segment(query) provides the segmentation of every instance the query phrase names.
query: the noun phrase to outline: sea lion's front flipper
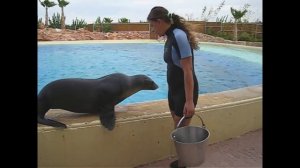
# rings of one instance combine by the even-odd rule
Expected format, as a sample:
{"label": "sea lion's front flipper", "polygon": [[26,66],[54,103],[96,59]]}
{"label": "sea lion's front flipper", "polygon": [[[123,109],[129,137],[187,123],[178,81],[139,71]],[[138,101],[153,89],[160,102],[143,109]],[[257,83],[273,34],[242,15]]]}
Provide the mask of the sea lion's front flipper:
{"label": "sea lion's front flipper", "polygon": [[106,107],[102,109],[101,110],[99,113],[100,120],[102,125],[108,129],[109,130],[113,130],[115,126],[115,122],[116,118],[115,115],[114,106],[110,107]]}
{"label": "sea lion's front flipper", "polygon": [[45,125],[56,127],[65,128],[66,128],[68,127],[64,124],[60,122],[53,120],[39,117],[36,119],[38,119],[38,123]]}

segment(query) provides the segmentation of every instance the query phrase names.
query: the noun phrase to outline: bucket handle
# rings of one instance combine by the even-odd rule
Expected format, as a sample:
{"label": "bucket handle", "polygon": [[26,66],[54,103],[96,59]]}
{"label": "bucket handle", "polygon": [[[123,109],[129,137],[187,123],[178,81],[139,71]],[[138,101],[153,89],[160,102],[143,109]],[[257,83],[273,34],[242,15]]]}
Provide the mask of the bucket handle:
{"label": "bucket handle", "polygon": [[[177,128],[181,125],[182,121],[188,117],[183,116],[179,121],[176,127]],[[202,118],[201,119],[200,115],[196,114],[193,115],[195,115],[200,119],[202,123],[202,127],[205,128],[205,125]]]}

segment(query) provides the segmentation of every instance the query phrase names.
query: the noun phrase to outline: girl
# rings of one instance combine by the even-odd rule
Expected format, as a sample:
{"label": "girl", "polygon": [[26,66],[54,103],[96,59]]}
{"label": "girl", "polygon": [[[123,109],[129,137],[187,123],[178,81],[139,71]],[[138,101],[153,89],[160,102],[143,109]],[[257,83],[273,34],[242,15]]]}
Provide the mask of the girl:
{"label": "girl", "polygon": [[[164,48],[164,60],[167,64],[167,71],[168,93],[168,100],[169,106],[174,123],[175,129],[180,119],[185,115],[185,119],[180,126],[186,126],[190,124],[191,119],[195,112],[195,108],[197,103],[198,97],[198,82],[194,70],[194,60],[193,49],[199,49],[194,37],[190,31],[184,23],[184,19],[181,17],[173,13],[169,13],[164,7],[157,6],[152,8],[147,18],[150,23],[151,29],[160,36],[166,35],[167,37]],[[178,167],[178,160],[170,164],[171,167]]]}

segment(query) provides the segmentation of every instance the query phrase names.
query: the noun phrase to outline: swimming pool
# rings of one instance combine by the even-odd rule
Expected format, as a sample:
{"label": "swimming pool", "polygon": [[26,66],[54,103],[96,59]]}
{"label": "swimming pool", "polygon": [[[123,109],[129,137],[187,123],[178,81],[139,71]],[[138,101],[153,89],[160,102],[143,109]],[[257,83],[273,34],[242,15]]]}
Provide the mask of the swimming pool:
{"label": "swimming pool", "polygon": [[[124,100],[121,104],[125,104],[163,99],[167,99],[166,65],[163,59],[163,43],[93,43],[91,44],[57,44],[53,45],[41,44],[38,45],[38,92],[48,83],[54,80],[64,78],[97,78],[111,73],[120,72],[129,75],[144,74],[150,77],[159,85],[159,89],[152,91],[141,91]],[[261,48],[254,48],[238,47],[229,45],[201,44],[199,50],[195,52],[195,70],[199,83],[199,87],[200,94],[217,92],[256,85],[262,84],[262,52]]]}

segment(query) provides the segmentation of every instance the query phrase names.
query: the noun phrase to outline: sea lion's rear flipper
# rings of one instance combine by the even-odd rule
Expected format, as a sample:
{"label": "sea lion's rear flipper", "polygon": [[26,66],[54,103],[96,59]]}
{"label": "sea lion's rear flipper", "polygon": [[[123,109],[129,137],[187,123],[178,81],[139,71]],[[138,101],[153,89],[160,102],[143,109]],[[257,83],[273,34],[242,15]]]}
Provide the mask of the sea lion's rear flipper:
{"label": "sea lion's rear flipper", "polygon": [[102,125],[108,129],[109,130],[113,130],[115,126],[115,121],[116,119],[115,114],[114,107],[109,107],[107,108],[103,108],[99,113],[100,120]]}
{"label": "sea lion's rear flipper", "polygon": [[60,122],[54,120],[42,118],[38,117],[38,123],[45,125],[56,127],[65,128],[66,128],[68,127],[64,124]]}

